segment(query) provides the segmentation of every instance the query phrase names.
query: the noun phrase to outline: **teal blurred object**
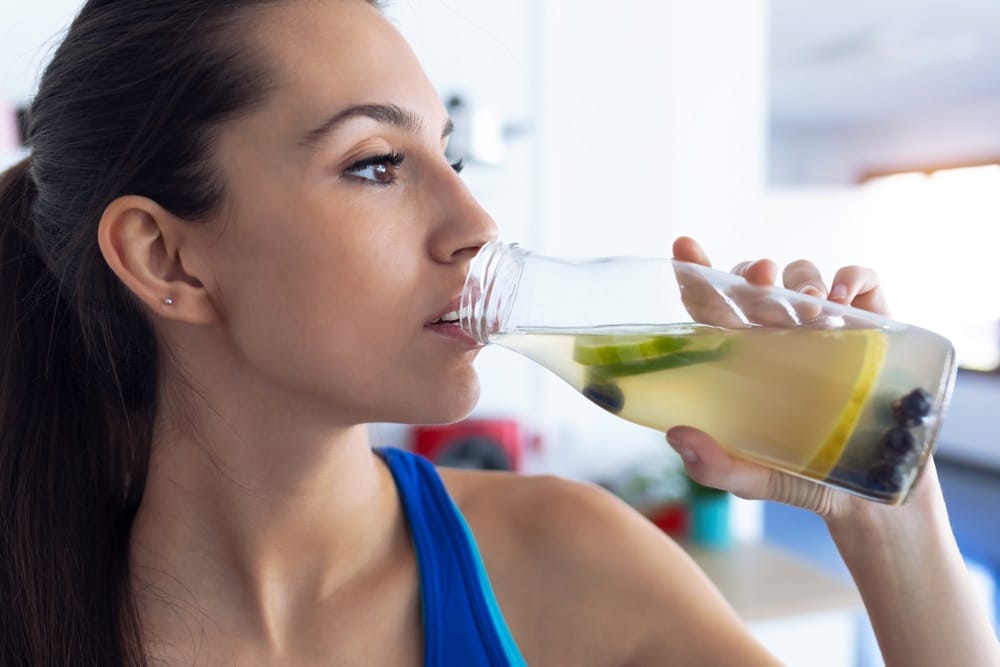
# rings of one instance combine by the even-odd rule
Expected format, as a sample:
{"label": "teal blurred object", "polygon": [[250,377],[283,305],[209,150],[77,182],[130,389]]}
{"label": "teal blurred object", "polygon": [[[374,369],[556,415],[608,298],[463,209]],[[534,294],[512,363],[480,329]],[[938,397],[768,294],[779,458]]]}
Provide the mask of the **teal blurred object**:
{"label": "teal blurred object", "polygon": [[730,527],[730,515],[731,495],[727,492],[703,486],[692,481],[689,498],[690,534],[691,541],[699,546],[711,549],[725,549],[732,544],[732,533]]}

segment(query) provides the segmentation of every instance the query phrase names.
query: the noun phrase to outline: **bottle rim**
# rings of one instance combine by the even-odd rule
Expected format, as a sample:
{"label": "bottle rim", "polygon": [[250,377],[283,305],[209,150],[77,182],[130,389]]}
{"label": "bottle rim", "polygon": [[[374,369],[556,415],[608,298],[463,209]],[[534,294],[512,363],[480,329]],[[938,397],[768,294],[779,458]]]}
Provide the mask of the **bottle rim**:
{"label": "bottle rim", "polygon": [[502,330],[509,318],[516,295],[524,264],[523,260],[529,253],[516,243],[506,243],[499,241],[491,241],[483,245],[470,263],[460,301],[460,325],[463,331],[481,345],[488,344],[491,336]]}

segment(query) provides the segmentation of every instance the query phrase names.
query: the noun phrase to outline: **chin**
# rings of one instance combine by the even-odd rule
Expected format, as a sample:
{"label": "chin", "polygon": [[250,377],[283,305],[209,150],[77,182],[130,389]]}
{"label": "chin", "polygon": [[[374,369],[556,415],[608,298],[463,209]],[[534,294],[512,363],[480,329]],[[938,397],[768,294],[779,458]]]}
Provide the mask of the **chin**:
{"label": "chin", "polygon": [[424,391],[419,398],[419,402],[412,405],[412,410],[408,410],[408,418],[400,421],[412,424],[445,424],[457,422],[468,416],[478,403],[480,392],[478,378],[474,378],[473,382],[463,384],[460,388],[452,388],[446,389],[442,387],[436,391]]}
{"label": "chin", "polygon": [[436,407],[433,411],[436,415],[434,419],[426,420],[421,423],[434,424],[445,424],[460,421],[470,414],[478,402],[480,391],[478,382],[464,392],[451,395],[443,394],[442,397],[454,399]]}

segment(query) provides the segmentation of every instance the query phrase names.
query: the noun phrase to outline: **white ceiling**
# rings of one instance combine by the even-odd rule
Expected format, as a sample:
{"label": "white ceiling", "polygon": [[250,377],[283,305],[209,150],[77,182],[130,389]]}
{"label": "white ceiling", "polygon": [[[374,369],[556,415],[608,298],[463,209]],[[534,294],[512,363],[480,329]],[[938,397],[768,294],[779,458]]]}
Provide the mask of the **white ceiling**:
{"label": "white ceiling", "polygon": [[[772,17],[770,85],[772,121],[785,126],[859,125],[923,112],[988,102],[1000,109],[1000,0],[770,0]],[[33,88],[41,53],[53,45],[52,35],[57,34],[80,4],[80,0],[38,0],[32,3],[0,0],[0,39],[5,56],[0,84],[0,97],[22,99]]]}
{"label": "white ceiling", "polygon": [[771,0],[771,114],[773,122],[786,125],[857,125],[921,112],[988,103],[1000,104],[1000,0]]}

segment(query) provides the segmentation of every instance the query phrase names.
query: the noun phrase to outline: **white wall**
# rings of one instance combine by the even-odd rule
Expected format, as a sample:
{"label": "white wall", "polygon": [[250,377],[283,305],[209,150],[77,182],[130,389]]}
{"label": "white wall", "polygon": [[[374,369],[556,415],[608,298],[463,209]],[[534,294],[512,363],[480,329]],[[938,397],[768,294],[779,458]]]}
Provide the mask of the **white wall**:
{"label": "white wall", "polygon": [[584,3],[553,0],[545,5],[543,119],[545,248],[565,254],[669,254],[671,241],[679,232],[701,237],[715,254],[726,257],[732,237],[757,217],[763,187],[765,110],[764,79],[766,28],[764,2],[688,2],[681,0],[652,3],[642,0]]}
{"label": "white wall", "polygon": [[9,133],[10,121],[15,107],[25,105],[33,94],[43,64],[57,43],[56,36],[68,26],[75,12],[81,3],[77,0],[46,0],[39,2],[19,2],[15,0],[1,0],[0,5],[0,116],[0,170],[5,169],[23,156],[23,152],[17,149]]}
{"label": "white wall", "polygon": [[21,2],[17,0],[3,0],[0,5],[0,98],[21,103],[28,101],[35,87],[41,67],[58,41],[57,37],[69,24],[75,13],[82,4],[81,0],[41,0],[33,2]]}
{"label": "white wall", "polygon": [[[542,250],[561,255],[587,256],[619,254],[670,255],[672,239],[683,232],[700,239],[723,267],[739,258],[738,239],[757,224],[764,183],[764,126],[765,2],[669,1],[572,2],[553,0],[544,3],[541,102]],[[572,459],[609,469],[642,453],[652,455],[665,447],[662,434],[628,424],[596,409],[560,382],[546,378],[545,413],[563,429],[551,444],[572,449]]]}

